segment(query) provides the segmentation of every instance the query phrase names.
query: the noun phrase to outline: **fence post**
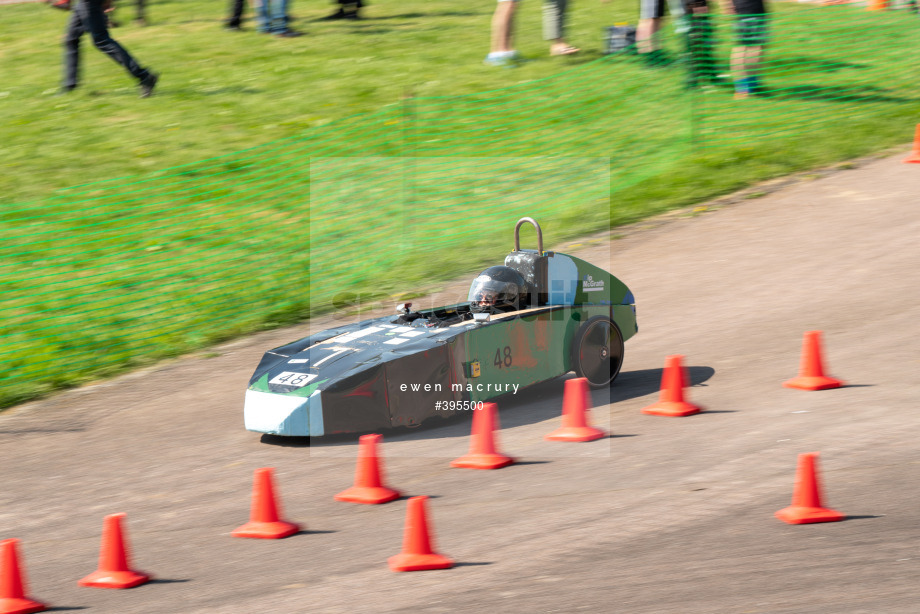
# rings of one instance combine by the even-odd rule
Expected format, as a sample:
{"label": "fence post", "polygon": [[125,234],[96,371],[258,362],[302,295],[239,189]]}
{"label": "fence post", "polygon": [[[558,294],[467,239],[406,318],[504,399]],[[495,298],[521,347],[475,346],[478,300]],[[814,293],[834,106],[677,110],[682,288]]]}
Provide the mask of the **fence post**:
{"label": "fence post", "polygon": [[695,89],[690,92],[689,105],[689,129],[690,153],[694,153],[697,142],[696,109],[696,92]]}

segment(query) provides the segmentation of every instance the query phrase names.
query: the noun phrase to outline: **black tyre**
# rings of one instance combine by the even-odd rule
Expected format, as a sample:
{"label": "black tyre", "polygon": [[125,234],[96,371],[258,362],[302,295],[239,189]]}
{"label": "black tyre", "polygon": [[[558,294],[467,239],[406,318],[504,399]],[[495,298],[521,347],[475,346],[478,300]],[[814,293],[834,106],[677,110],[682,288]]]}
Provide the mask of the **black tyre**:
{"label": "black tyre", "polygon": [[586,378],[591,388],[601,388],[610,385],[616,378],[622,365],[624,353],[624,344],[622,335],[615,323],[607,316],[594,316],[587,320],[577,332],[572,344],[572,366],[577,376]]}

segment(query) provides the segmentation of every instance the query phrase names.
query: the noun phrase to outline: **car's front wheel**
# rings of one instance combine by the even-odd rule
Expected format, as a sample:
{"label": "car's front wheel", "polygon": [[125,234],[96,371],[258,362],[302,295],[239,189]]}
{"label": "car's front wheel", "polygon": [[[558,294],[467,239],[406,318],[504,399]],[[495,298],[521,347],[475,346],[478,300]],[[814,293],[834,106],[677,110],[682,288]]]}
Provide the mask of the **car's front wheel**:
{"label": "car's front wheel", "polygon": [[586,378],[591,388],[600,388],[610,385],[618,375],[623,362],[624,346],[622,335],[615,323],[607,316],[594,316],[587,320],[577,332],[573,341],[572,352],[572,366],[577,376]]}

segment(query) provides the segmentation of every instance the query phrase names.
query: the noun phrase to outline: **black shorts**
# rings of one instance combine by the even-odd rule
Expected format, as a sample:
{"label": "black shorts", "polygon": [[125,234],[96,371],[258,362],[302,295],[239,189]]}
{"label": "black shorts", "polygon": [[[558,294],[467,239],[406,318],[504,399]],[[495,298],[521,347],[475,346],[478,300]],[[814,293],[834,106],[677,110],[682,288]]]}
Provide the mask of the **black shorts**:
{"label": "black shorts", "polygon": [[735,27],[737,38],[737,44],[741,46],[762,46],[766,44],[767,38],[767,20],[766,15],[739,15]]}
{"label": "black shorts", "polygon": [[683,7],[684,3],[682,0],[640,0],[640,19],[651,19],[664,17],[666,13],[665,7],[669,6],[669,12],[672,16],[677,17],[682,15],[686,12]]}

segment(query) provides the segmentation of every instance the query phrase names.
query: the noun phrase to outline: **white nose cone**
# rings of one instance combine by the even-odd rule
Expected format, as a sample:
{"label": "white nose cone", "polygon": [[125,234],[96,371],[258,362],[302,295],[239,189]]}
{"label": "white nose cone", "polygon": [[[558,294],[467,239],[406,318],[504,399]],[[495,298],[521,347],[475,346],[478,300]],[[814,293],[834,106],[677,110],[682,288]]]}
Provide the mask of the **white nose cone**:
{"label": "white nose cone", "polygon": [[244,407],[244,425],[247,430],[261,433],[292,436],[310,436],[323,434],[323,424],[320,391],[315,391],[310,398],[275,394],[250,390],[246,390]]}

